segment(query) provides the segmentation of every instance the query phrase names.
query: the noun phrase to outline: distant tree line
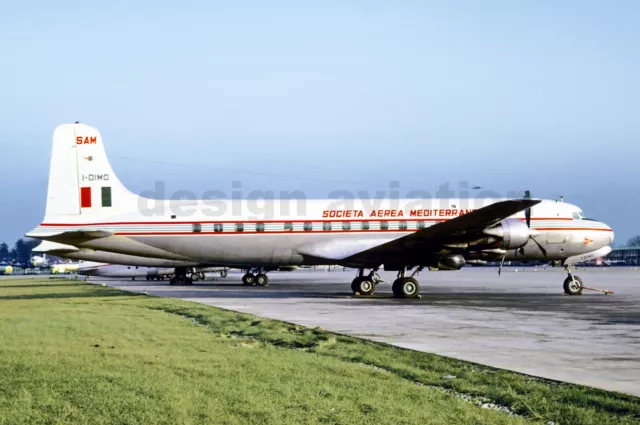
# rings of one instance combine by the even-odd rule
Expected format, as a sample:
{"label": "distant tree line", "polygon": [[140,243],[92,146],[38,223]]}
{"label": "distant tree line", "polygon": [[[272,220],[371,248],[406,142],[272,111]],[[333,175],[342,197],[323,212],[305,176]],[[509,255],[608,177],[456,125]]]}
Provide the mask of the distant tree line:
{"label": "distant tree line", "polygon": [[640,248],[640,235],[638,235],[633,237],[628,241],[626,246],[629,247],[636,247]]}
{"label": "distant tree line", "polygon": [[35,239],[18,239],[10,249],[8,244],[4,242],[0,244],[0,262],[9,263],[19,263],[21,264],[29,262],[31,257],[31,251],[40,244],[40,241]]}

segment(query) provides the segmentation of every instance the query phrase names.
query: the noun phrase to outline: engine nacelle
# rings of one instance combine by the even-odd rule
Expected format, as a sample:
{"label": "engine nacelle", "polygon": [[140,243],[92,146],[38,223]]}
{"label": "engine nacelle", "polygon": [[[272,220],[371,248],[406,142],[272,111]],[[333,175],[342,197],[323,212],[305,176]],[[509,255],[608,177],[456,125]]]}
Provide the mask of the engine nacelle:
{"label": "engine nacelle", "polygon": [[512,249],[516,249],[525,246],[529,240],[531,232],[526,223],[521,220],[512,218],[509,218],[501,221],[498,225],[484,230],[482,233],[502,239],[501,248],[509,250]]}
{"label": "engine nacelle", "polygon": [[439,259],[437,268],[440,270],[458,270],[462,268],[466,263],[465,258],[461,255],[449,255],[451,256],[446,256]]}

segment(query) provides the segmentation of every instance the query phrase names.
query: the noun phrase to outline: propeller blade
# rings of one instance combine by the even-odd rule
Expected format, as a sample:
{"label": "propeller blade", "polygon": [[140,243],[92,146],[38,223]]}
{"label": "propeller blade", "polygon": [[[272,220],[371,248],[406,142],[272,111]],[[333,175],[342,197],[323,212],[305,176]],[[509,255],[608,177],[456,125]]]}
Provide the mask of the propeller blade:
{"label": "propeller blade", "polygon": [[[529,208],[528,207],[525,211],[525,215],[527,227],[530,228],[531,214],[531,209]],[[528,190],[525,191],[524,199],[531,199],[531,192]]]}
{"label": "propeller blade", "polygon": [[545,248],[535,239],[532,237],[529,238],[534,241],[535,245],[536,244],[543,254],[546,259],[547,256],[547,252]]}

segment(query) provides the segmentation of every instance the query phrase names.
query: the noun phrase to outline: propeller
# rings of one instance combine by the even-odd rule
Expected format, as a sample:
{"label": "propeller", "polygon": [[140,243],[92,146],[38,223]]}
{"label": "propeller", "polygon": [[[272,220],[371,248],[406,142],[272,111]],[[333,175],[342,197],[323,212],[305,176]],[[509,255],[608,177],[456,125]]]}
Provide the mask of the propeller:
{"label": "propeller", "polygon": [[[533,237],[538,236],[539,232],[535,230],[531,230],[531,208],[527,208],[525,211],[525,218],[526,224],[529,229],[529,237],[538,247],[543,254],[546,259],[547,256],[547,250]],[[498,274],[500,277],[506,256],[506,252],[502,258],[499,267]],[[527,189],[524,194],[524,199],[531,199],[531,192]],[[516,258],[518,253],[524,256],[524,249],[523,247],[516,251]]]}
{"label": "propeller", "polygon": [[[547,252],[545,248],[533,237],[538,235],[538,231],[531,231],[531,208],[527,208],[525,211],[525,218],[527,227],[530,229],[530,234],[529,238],[535,243],[543,254],[546,259],[547,256]],[[531,199],[531,193],[529,190],[525,190],[524,199]],[[524,255],[524,249],[520,247],[520,253]]]}

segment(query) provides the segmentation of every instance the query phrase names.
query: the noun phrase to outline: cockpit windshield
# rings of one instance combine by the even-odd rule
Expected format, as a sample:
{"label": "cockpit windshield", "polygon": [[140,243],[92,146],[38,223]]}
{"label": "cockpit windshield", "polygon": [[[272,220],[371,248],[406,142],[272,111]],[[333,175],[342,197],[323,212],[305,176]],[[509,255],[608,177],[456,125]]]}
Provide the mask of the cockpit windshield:
{"label": "cockpit windshield", "polygon": [[576,211],[572,213],[572,216],[574,220],[580,220],[599,221],[594,219],[585,217],[585,216],[582,211]]}
{"label": "cockpit windshield", "polygon": [[576,211],[578,212],[573,212],[572,215],[574,220],[581,220],[594,221],[598,221],[598,220],[591,218],[586,218],[582,211]]}

